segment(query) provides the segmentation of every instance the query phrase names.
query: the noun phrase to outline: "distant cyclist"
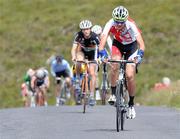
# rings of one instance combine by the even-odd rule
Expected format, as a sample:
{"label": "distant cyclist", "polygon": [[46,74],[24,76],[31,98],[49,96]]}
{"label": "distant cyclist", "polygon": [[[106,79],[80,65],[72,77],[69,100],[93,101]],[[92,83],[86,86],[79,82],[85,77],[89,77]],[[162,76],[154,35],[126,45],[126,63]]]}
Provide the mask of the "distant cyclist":
{"label": "distant cyclist", "polygon": [[[92,30],[92,32],[96,33],[98,35],[99,39],[101,39],[101,35],[103,30],[101,26],[99,25],[94,25],[91,30]],[[101,98],[100,99],[99,87],[98,72],[96,72],[96,77],[97,75],[96,82],[96,89],[95,87],[96,93],[96,100],[100,100]],[[112,51],[111,50],[112,44],[112,40],[109,35],[107,40],[108,50]],[[108,57],[108,53],[106,48],[107,55]],[[99,67],[98,70],[99,72]]]}
{"label": "distant cyclist", "polygon": [[[140,31],[137,27],[134,21],[130,18],[129,17],[128,11],[125,7],[121,6],[118,6],[113,10],[112,15],[112,19],[109,20],[106,24],[103,31],[101,38],[100,47],[99,45],[100,54],[103,55],[103,51],[101,50],[104,48],[107,38],[109,34],[113,35],[114,40],[113,38],[112,50],[111,55],[113,60],[119,60],[121,59],[123,54],[125,55],[125,59],[131,60],[135,59],[137,64],[140,64],[144,55],[145,45]],[[126,69],[127,82],[129,95],[130,97],[128,113],[128,117],[132,119],[133,117],[134,119],[136,115],[134,107],[134,97],[136,92],[135,89],[135,81],[136,65],[134,64],[127,64]],[[111,73],[111,87],[112,95],[109,100],[109,103],[113,105],[116,100],[115,94],[116,90],[116,81],[118,77],[118,68],[117,64],[114,64]]]}
{"label": "distant cyclist", "polygon": [[[79,25],[80,31],[78,32],[77,33],[74,39],[73,46],[71,51],[72,59],[73,61],[78,59],[77,58],[79,53],[77,52],[82,52],[84,56],[83,60],[84,59],[88,59],[86,60],[92,61],[97,59],[99,40],[99,38],[97,34],[91,31],[92,24],[91,21],[87,20],[82,20]],[[90,96],[89,105],[93,106],[95,105],[94,94],[95,89],[96,73],[95,75],[96,69],[96,64],[91,63],[89,68],[88,71],[91,78],[90,83]]]}
{"label": "distant cyclist", "polygon": [[[92,32],[96,33],[99,37],[101,39],[103,28],[99,25],[94,25],[91,30],[92,30]],[[107,41],[107,47],[109,48],[107,48],[111,53],[112,47],[112,40],[110,36],[108,36]]]}
{"label": "distant cyclist", "polygon": [[32,94],[31,83],[31,79],[35,72],[35,70],[34,70],[30,68],[30,70],[29,68],[23,78],[24,81],[21,85],[21,94],[23,98],[24,105],[25,107],[29,107],[30,105],[30,98]]}
{"label": "distant cyclist", "polygon": [[56,58],[52,61],[51,66],[51,73],[54,78],[55,78],[56,82],[56,88],[55,92],[56,100],[56,106],[59,106],[60,102],[60,98],[61,94],[60,93],[61,87],[61,83],[59,79],[60,77],[64,77],[65,81],[67,84],[68,91],[67,93],[67,97],[70,98],[70,92],[71,82],[72,72],[69,64],[68,61],[67,61],[61,56],[56,56]]}
{"label": "distant cyclist", "polygon": [[46,96],[47,90],[48,89],[50,84],[48,75],[48,71],[44,68],[40,68],[36,70],[34,76],[32,76],[31,83],[31,87],[34,92],[38,98],[38,101],[36,103],[37,106],[47,106],[47,100]]}
{"label": "distant cyclist", "polygon": [[[77,106],[78,105],[82,104],[81,103],[81,92],[82,88],[81,87],[83,86],[81,86],[84,75],[85,71],[86,73],[86,68],[87,68],[85,64],[83,63],[78,63],[74,62],[74,64],[72,66],[72,71],[73,75],[72,79],[73,89],[75,91],[73,91]],[[82,61],[84,60],[84,54],[81,52],[77,52],[77,60]]]}

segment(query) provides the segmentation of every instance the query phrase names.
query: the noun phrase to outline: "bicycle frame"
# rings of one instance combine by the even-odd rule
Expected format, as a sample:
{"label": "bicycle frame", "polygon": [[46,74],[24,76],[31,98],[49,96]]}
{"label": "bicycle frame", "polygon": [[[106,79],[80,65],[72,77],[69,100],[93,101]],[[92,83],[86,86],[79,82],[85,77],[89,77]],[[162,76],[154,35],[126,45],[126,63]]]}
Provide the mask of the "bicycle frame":
{"label": "bicycle frame", "polygon": [[59,97],[60,103],[60,105],[63,105],[64,104],[66,100],[65,101],[67,89],[67,85],[64,79],[65,78],[59,77],[57,77],[56,80],[61,82],[60,83],[59,86],[60,84],[60,92],[58,93],[60,93]]}
{"label": "bicycle frame", "polygon": [[116,124],[117,132],[119,132],[120,125],[121,126],[121,130],[124,130],[124,126],[125,118],[127,110],[127,106],[125,102],[125,96],[126,96],[128,92],[124,90],[127,90],[126,77],[126,70],[125,72],[126,67],[126,63],[134,63],[133,61],[123,60],[108,60],[108,62],[117,63],[119,63],[119,74],[116,87],[116,104],[115,102],[116,110]]}
{"label": "bicycle frame", "polygon": [[83,72],[83,77],[81,86],[82,88],[81,87],[82,92],[81,90],[82,94],[83,108],[83,113],[87,112],[86,111],[86,107],[89,97],[89,85],[88,83],[89,79],[88,80],[89,75],[88,72],[89,64],[93,63],[96,64],[98,63],[95,61],[82,60],[80,61],[75,61],[79,63],[84,63],[86,65],[86,69],[84,73]]}
{"label": "bicycle frame", "polygon": [[81,103],[81,76],[80,78],[81,75],[80,74],[76,74],[76,78],[73,84],[74,93],[74,97],[75,99],[76,105],[80,105]]}

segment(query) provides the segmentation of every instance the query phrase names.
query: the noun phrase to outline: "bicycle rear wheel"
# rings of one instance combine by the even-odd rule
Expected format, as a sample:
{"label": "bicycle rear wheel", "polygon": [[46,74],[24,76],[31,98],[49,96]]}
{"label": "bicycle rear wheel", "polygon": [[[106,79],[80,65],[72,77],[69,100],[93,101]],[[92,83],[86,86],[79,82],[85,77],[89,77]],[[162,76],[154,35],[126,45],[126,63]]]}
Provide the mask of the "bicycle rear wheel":
{"label": "bicycle rear wheel", "polygon": [[87,112],[86,111],[87,99],[87,98],[86,94],[83,94],[83,113]]}
{"label": "bicycle rear wheel", "polygon": [[76,105],[81,105],[82,101],[81,103],[81,90],[79,89],[75,89],[74,93],[74,97],[75,99]]}
{"label": "bicycle rear wheel", "polygon": [[119,107],[116,107],[116,128],[118,133],[119,131],[119,130],[121,119],[121,113]]}
{"label": "bicycle rear wheel", "polygon": [[124,130],[125,117],[125,111],[123,110],[121,110],[121,130]]}
{"label": "bicycle rear wheel", "polygon": [[83,113],[87,112],[86,111],[87,100],[88,102],[87,98],[88,86],[88,81],[87,76],[84,76],[84,77],[82,81],[82,90],[83,94],[82,94],[83,108]]}
{"label": "bicycle rear wheel", "polygon": [[102,89],[101,93],[102,97],[101,95],[102,99],[102,105],[106,105],[106,98],[107,90],[106,89]]}

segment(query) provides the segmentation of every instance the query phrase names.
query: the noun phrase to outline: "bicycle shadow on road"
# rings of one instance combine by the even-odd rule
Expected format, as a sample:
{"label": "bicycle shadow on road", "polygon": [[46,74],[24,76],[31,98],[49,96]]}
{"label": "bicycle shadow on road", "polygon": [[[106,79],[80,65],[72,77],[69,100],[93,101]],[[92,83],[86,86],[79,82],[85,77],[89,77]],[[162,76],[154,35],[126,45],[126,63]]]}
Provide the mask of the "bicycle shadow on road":
{"label": "bicycle shadow on road", "polygon": [[[86,132],[117,132],[116,129],[89,129],[87,130],[83,130]],[[126,129],[122,131],[119,132],[125,132],[130,131],[132,130],[128,130]]]}

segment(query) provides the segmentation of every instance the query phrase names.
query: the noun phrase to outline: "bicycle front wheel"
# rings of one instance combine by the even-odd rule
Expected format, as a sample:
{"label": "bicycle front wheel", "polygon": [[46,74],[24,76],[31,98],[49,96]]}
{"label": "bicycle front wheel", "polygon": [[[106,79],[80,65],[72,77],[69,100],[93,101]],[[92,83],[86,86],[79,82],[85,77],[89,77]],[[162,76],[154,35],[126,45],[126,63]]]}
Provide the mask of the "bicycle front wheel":
{"label": "bicycle front wheel", "polygon": [[117,131],[118,133],[121,125],[121,130],[124,130],[125,113],[124,111],[123,104],[124,103],[123,100],[123,94],[122,96],[123,92],[123,86],[124,85],[121,84],[117,85],[116,96],[116,123]]}

